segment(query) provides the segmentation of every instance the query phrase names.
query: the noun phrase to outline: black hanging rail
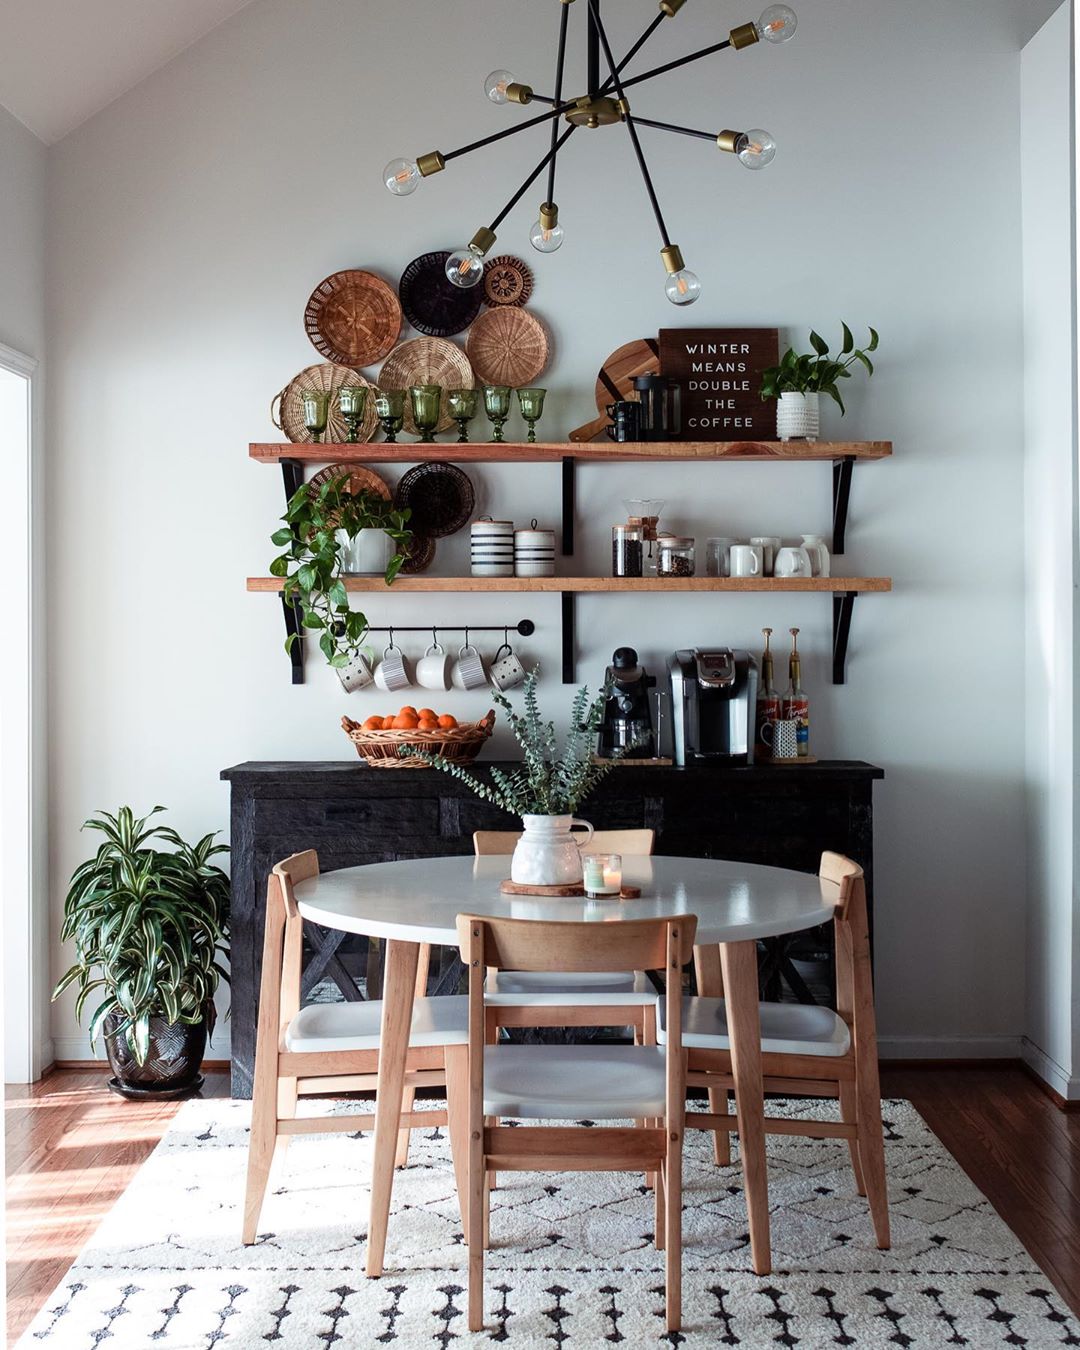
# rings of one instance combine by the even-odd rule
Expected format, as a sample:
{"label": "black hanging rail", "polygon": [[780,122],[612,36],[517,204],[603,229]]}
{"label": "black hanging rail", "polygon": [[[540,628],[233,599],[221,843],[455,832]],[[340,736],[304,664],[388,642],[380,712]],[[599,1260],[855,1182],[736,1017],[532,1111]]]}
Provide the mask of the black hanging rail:
{"label": "black hanging rail", "polygon": [[529,637],[535,632],[536,626],[532,620],[524,619],[514,624],[447,624],[441,623],[418,625],[369,625],[367,632],[385,632],[390,634],[405,633],[424,633],[436,635],[440,632],[462,632],[466,634],[484,632],[500,632],[505,635],[512,631],[521,636]]}

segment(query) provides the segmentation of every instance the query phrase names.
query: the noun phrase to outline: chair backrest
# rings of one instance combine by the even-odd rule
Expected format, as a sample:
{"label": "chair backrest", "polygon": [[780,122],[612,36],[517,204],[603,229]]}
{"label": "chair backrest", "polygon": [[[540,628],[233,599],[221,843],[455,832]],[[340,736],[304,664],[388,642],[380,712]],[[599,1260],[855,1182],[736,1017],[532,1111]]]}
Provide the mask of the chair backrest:
{"label": "chair backrest", "polygon": [[287,857],[273,867],[268,882],[260,991],[260,1036],[265,1025],[273,1025],[280,1037],[299,1010],[302,966],[303,926],[294,893],[294,886],[319,875],[319,860],[315,850],[308,850]]}
{"label": "chair backrest", "polygon": [[461,955],[467,966],[477,955],[485,966],[518,971],[599,972],[614,969],[667,970],[670,940],[674,937],[680,968],[692,955],[697,919],[692,915],[602,923],[566,922],[485,917],[462,914],[456,918]]}
{"label": "chair backrest", "polygon": [[839,890],[835,917],[838,922],[849,921],[852,902],[861,895],[865,903],[865,883],[863,869],[852,860],[838,853],[826,851],[822,854],[819,869],[819,877],[838,886]]}
{"label": "chair backrest", "polygon": [[[601,830],[594,833],[588,845],[582,850],[584,854],[599,853],[617,853],[628,856],[652,856],[656,832],[651,829],[635,829]],[[511,855],[521,835],[519,831],[474,831],[473,839],[475,857]]]}

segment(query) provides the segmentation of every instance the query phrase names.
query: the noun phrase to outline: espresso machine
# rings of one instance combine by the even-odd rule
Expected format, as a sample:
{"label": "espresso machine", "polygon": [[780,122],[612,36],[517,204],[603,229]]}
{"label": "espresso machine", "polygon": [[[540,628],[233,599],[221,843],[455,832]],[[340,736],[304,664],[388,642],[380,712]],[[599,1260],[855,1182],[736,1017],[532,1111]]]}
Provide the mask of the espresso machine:
{"label": "espresso machine", "polygon": [[748,764],[753,763],[758,675],[756,660],[749,651],[721,647],[678,650],[667,662],[671,689],[671,714],[675,765],[714,761],[720,764]]}
{"label": "espresso machine", "polygon": [[605,682],[608,692],[598,736],[597,756],[610,759],[616,751],[630,752],[635,758],[652,758],[656,752],[649,706],[649,691],[656,683],[655,677],[650,676],[639,663],[636,649],[622,646],[614,651],[611,664],[605,671]]}

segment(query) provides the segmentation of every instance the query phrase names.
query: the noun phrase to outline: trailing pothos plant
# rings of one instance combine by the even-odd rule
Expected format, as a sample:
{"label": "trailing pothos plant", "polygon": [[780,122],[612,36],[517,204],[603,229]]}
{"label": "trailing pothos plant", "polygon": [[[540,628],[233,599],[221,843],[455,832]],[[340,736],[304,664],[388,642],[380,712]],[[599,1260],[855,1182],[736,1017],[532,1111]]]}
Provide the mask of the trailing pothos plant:
{"label": "trailing pothos plant", "polygon": [[602,689],[592,700],[586,685],[578,690],[571,705],[568,731],[560,749],[554,723],[541,717],[536,689],[540,669],[534,667],[526,676],[523,687],[524,711],[520,715],[503,693],[493,693],[494,700],[506,713],[508,724],[524,755],[522,766],[507,772],[494,765],[490,770],[491,784],[482,781],[459,764],[413,746],[403,747],[405,753],[418,756],[466,784],[479,797],[515,815],[572,815],[586,797],[609,772],[625,750],[610,759],[598,760],[593,755],[604,709],[607,691]]}
{"label": "trailing pothos plant", "polygon": [[876,330],[869,328],[870,339],[865,349],[856,349],[850,327],[842,322],[842,345],[836,357],[831,357],[829,346],[815,330],[810,332],[809,339],[813,352],[801,355],[789,348],[778,365],[765,370],[762,375],[761,399],[777,399],[783,393],[827,393],[838,405],[843,416],[846,411],[838,386],[838,380],[851,378],[851,366],[858,362],[871,377],[875,369],[868,353],[877,349],[879,339]]}
{"label": "trailing pothos plant", "polygon": [[[270,575],[284,579],[283,592],[286,602],[300,604],[302,627],[319,632],[319,645],[330,666],[341,669],[359,653],[369,625],[364,613],[351,609],[343,575],[342,535],[351,540],[364,528],[383,530],[398,548],[386,567],[385,582],[390,586],[403,564],[413,533],[406,527],[411,513],[366,490],[350,492],[348,473],[333,477],[316,488],[304,484],[292,497],[282,518],[286,525],[271,536],[271,543],[286,550],[270,564]],[[288,652],[299,638],[298,633],[289,633],[285,645]]]}
{"label": "trailing pothos plant", "polygon": [[75,942],[76,961],[55,986],[53,1000],[75,983],[79,988],[74,1011],[79,1020],[89,995],[100,988],[104,995],[89,1021],[90,1044],[94,1043],[111,1013],[120,1020],[110,1034],[124,1036],[138,1064],[144,1064],[150,1041],[150,1018],[161,1018],[170,1023],[196,1024],[213,1019],[213,999],[221,978],[230,978],[217,958],[228,951],[230,881],[211,859],[229,850],[210,833],[191,846],[169,827],[147,823],[163,806],[138,819],[126,805],[114,815],[100,811],[83,825],[106,836],[94,856],[75,870],[65,902],[61,940]]}

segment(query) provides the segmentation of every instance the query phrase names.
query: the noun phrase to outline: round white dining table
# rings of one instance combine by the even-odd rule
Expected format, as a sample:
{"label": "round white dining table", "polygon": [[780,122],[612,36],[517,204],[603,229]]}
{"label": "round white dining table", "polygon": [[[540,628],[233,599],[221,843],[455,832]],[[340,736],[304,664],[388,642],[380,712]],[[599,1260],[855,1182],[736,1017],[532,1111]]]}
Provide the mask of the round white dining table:
{"label": "round white dining table", "polygon": [[303,919],[328,928],[386,940],[370,1220],[366,1266],[368,1276],[382,1274],[417,967],[422,944],[457,946],[456,917],[463,914],[591,924],[691,914],[697,917],[695,964],[699,993],[726,999],[741,1157],[755,1270],[764,1275],[769,1269],[769,1231],[756,945],[758,939],[801,931],[831,920],[839,895],[838,885],[815,875],[759,865],[709,859],[623,856],[623,883],[642,890],[637,899],[548,898],[504,895],[499,886],[509,873],[508,856],[421,858],[330,871],[296,885],[295,896]]}

